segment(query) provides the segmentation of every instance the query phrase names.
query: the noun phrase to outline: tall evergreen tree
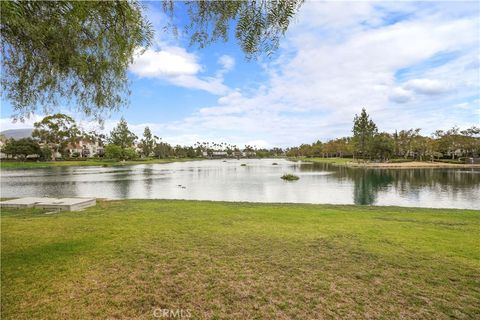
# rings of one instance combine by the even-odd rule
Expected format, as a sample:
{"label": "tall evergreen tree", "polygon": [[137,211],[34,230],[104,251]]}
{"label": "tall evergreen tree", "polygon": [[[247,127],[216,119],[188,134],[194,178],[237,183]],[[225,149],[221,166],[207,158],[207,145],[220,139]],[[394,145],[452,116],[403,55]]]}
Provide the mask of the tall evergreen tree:
{"label": "tall evergreen tree", "polygon": [[364,108],[362,108],[361,116],[355,115],[354,119],[353,132],[353,140],[355,147],[355,151],[360,154],[364,160],[369,153],[372,146],[374,136],[376,135],[378,130],[376,124],[372,121]]}
{"label": "tall evergreen tree", "polygon": [[143,138],[141,141],[141,145],[143,154],[147,157],[150,156],[153,151],[155,147],[155,139],[151,132],[150,128],[148,126],[144,128]]}
{"label": "tall evergreen tree", "polygon": [[110,132],[109,142],[122,148],[123,149],[129,148],[133,145],[137,138],[135,134],[129,130],[126,120],[122,117],[120,121],[116,127]]}

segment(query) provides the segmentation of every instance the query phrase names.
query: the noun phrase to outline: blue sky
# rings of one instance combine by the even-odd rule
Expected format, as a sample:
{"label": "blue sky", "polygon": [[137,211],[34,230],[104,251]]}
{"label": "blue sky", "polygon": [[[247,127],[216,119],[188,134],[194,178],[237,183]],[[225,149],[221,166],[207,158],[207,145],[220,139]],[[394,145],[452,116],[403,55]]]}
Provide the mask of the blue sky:
{"label": "blue sky", "polygon": [[[129,71],[131,86],[130,106],[107,119],[104,130],[108,131],[123,115],[136,133],[140,135],[146,125],[167,142],[185,145],[200,141],[224,141],[240,145],[251,144],[259,146],[287,146],[350,135],[353,116],[364,106],[382,131],[392,132],[397,129],[422,128],[425,135],[437,129],[447,129],[455,125],[463,128],[480,124],[480,8],[478,2],[343,2],[306,1],[277,51],[272,57],[261,57],[257,60],[247,61],[232,36],[228,43],[219,42],[203,49],[188,46],[188,39],[183,37],[175,38],[163,32],[162,27],[166,21],[158,2],[147,3],[147,13],[156,28],[155,44],[134,62]],[[39,113],[24,123],[12,123],[10,117],[12,113],[8,101],[2,100],[0,125],[3,129],[28,127],[43,115]],[[70,113],[87,128],[97,126],[66,106],[60,109]],[[181,25],[186,17],[180,13],[176,18]]]}

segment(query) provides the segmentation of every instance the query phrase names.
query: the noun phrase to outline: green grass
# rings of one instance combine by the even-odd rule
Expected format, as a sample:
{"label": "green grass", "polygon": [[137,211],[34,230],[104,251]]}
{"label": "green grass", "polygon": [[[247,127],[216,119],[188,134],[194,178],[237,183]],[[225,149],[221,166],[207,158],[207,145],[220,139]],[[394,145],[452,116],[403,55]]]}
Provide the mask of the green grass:
{"label": "green grass", "polygon": [[125,201],[102,202],[83,212],[68,212],[46,215],[38,210],[2,210],[1,229],[1,293],[2,319],[152,319],[154,308],[190,310],[192,318],[223,319],[367,319],[480,319],[480,211],[424,209],[387,207],[267,204],[183,201],[129,200]]}
{"label": "green grass", "polygon": [[199,158],[183,158],[179,159],[151,159],[141,160],[143,159],[122,162],[113,160],[84,160],[60,161],[38,162],[33,162],[25,161],[27,162],[11,161],[0,161],[0,169],[19,169],[42,168],[54,167],[77,166],[117,166],[121,165],[144,164],[169,163],[174,162],[185,161],[202,160]]}
{"label": "green grass", "polygon": [[289,158],[289,160],[296,161],[316,162],[321,163],[327,163],[339,165],[345,165],[353,161],[351,158],[320,158],[312,157],[314,158],[300,157],[296,157],[294,158]]}

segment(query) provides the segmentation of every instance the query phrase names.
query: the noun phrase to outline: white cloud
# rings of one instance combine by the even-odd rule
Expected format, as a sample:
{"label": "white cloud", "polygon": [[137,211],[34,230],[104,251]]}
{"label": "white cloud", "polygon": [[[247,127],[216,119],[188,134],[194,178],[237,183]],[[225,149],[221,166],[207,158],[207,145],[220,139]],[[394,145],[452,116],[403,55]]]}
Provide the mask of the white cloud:
{"label": "white cloud", "polygon": [[232,57],[228,55],[222,55],[219,59],[218,61],[222,66],[225,71],[229,71],[232,70],[235,64],[235,59]]}
{"label": "white cloud", "polygon": [[228,92],[228,88],[223,82],[223,74],[232,68],[234,64],[233,58],[226,56],[221,57],[220,62],[223,67],[215,76],[206,76],[200,77],[199,73],[205,69],[198,63],[198,57],[182,48],[173,46],[167,46],[159,50],[146,49],[142,54],[138,54],[129,68],[131,72],[140,77],[155,78],[164,80],[181,87],[203,90],[217,95],[221,95]]}
{"label": "white cloud", "polygon": [[[203,75],[207,72],[196,55],[183,49],[177,51],[168,49],[174,45],[164,46],[140,65],[136,71],[139,76],[159,78],[179,86],[203,90],[221,95],[215,104],[200,108],[186,118],[164,123],[148,123],[154,132],[172,144],[189,144],[199,141],[225,141],[242,145],[249,143],[261,146],[287,146],[351,134],[352,117],[365,106],[381,130],[390,131],[421,126],[423,134],[453,126],[468,127],[479,122],[480,108],[471,97],[478,97],[480,86],[478,32],[480,25],[478,18],[478,8],[467,3],[431,3],[427,6],[411,2],[306,2],[290,31],[282,42],[278,57],[262,62],[268,78],[258,88],[248,91],[244,88],[232,90],[225,85],[222,75],[235,67],[235,60],[228,56],[219,56],[219,70],[210,70],[210,76]],[[160,52],[168,52],[175,56],[176,66],[159,66],[155,60]],[[429,59],[444,52],[456,52],[455,58],[429,66]],[[141,134],[146,124],[131,124],[136,133]],[[401,77],[397,74],[404,69],[412,69]],[[392,16],[406,16],[392,22]],[[153,71],[146,66],[155,66]]]}
{"label": "white cloud", "polygon": [[441,81],[437,80],[427,79],[413,79],[406,82],[404,86],[405,89],[411,90],[419,94],[430,95],[435,95],[445,93],[449,91],[450,87],[446,84]]}
{"label": "white cloud", "polygon": [[393,88],[392,92],[389,97],[390,100],[397,103],[405,103],[410,101],[411,99],[412,101],[412,94],[411,92],[400,87],[398,87],[394,89]]}
{"label": "white cloud", "polygon": [[138,52],[133,64],[130,66],[130,70],[137,75],[141,77],[163,77],[185,75],[195,75],[201,70],[201,66],[198,64],[196,56],[185,51],[185,49],[177,47],[169,47],[163,50],[157,51],[150,49],[145,50],[141,56]]}
{"label": "white cloud", "polygon": [[[176,124],[177,130],[216,133],[223,136],[242,137],[243,141],[260,140],[268,141],[270,145],[289,145],[351,134],[352,117],[365,106],[382,131],[415,127],[421,127],[426,134],[439,127],[468,126],[479,117],[473,117],[471,112],[443,115],[450,107],[479,92],[478,68],[467,68],[479,53],[477,35],[479,24],[477,15],[465,15],[468,10],[455,9],[456,15],[445,8],[419,6],[412,3],[326,3],[312,2],[305,4],[298,19],[300,23],[292,28],[283,42],[279,57],[264,64],[269,77],[262,88],[249,94],[242,90],[231,92],[219,99],[216,105],[200,109],[196,114]],[[438,53],[456,51],[459,55],[451,61],[430,66],[427,61]],[[423,64],[427,64],[404,79],[399,79],[395,76],[399,70]],[[396,14],[406,14],[408,18],[393,23],[388,21],[389,17]]]}

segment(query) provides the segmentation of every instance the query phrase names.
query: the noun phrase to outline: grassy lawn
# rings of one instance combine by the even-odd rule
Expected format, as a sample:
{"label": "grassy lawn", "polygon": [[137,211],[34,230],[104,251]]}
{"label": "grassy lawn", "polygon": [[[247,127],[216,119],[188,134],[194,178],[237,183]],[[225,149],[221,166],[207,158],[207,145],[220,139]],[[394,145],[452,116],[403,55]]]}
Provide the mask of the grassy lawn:
{"label": "grassy lawn", "polygon": [[329,163],[334,164],[340,165],[344,165],[349,163],[353,161],[351,158],[321,158],[315,157],[311,158],[303,157],[298,157],[294,158],[290,158],[290,160],[297,160],[309,162]]}
{"label": "grassy lawn", "polygon": [[286,205],[185,201],[130,200],[103,202],[83,212],[67,212],[46,215],[37,210],[2,210],[1,229],[1,302],[3,319],[112,319],[129,318],[152,319],[154,308],[190,310],[192,318],[223,319],[366,319],[480,319],[480,211],[419,209],[413,208],[309,205]]}
{"label": "grassy lawn", "polygon": [[89,160],[67,161],[34,162],[4,161],[0,161],[0,168],[5,169],[19,169],[42,168],[54,167],[77,166],[116,166],[121,165],[144,164],[167,163],[185,161],[202,160],[198,158],[183,158],[181,159],[150,159],[146,160],[124,161],[125,162],[110,160]]}

